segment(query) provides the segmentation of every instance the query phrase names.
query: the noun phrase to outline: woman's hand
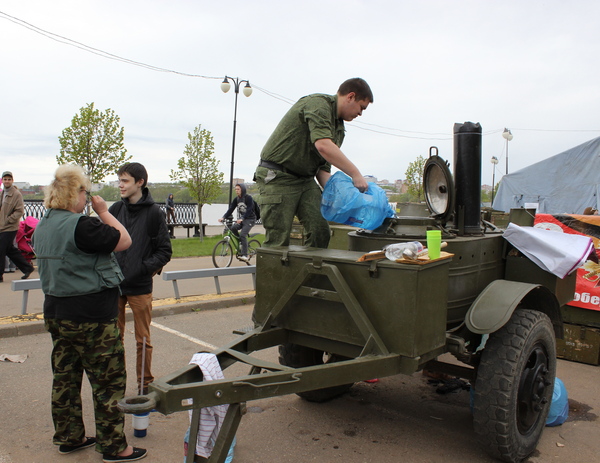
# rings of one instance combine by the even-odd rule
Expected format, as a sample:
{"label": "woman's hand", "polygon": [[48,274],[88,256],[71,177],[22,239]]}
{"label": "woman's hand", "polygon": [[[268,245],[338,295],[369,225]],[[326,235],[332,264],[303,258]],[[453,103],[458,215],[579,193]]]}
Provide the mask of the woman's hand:
{"label": "woman's hand", "polygon": [[95,196],[91,196],[91,204],[94,211],[99,215],[108,210],[108,207],[104,199],[97,195]]}

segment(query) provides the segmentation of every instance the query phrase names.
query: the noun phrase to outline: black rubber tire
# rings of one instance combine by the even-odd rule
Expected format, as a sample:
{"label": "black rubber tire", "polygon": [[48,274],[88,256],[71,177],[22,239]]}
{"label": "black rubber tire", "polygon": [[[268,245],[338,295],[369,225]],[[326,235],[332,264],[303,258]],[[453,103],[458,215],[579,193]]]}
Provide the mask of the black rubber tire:
{"label": "black rubber tire", "polygon": [[248,255],[251,260],[255,255],[256,257],[257,249],[261,247],[261,243],[257,240],[256,239],[252,239],[248,241]]}
{"label": "black rubber tire", "polygon": [[[330,355],[322,351],[295,344],[279,345],[279,363],[283,365],[295,368],[318,365],[345,360],[347,358],[334,355]],[[345,384],[343,385],[335,386],[316,390],[297,393],[297,395],[308,401],[315,402],[325,402],[341,395],[349,391],[353,384]]]}
{"label": "black rubber tire", "polygon": [[233,250],[230,243],[224,239],[218,242],[215,246],[213,250],[212,257],[213,263],[216,268],[221,268],[228,267],[231,265],[233,257]]}
{"label": "black rubber tire", "polygon": [[551,403],[556,369],[556,340],[551,320],[545,313],[527,309],[517,309],[505,326],[490,335],[481,357],[475,385],[473,414],[475,431],[484,447],[491,456],[512,463],[521,462],[534,451],[543,431]]}

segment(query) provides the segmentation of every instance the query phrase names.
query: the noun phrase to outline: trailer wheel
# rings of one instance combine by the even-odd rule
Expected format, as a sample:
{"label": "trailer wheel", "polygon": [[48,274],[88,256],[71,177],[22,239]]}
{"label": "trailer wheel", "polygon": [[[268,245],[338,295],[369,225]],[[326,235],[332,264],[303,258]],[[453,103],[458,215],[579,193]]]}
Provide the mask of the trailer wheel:
{"label": "trailer wheel", "polygon": [[490,335],[478,366],[474,397],[474,407],[473,411],[475,432],[490,455],[510,463],[520,462],[535,450],[544,428],[551,402],[556,368],[556,343],[552,323],[547,315],[537,311],[525,309],[517,309],[505,326]]}
{"label": "trailer wheel", "polygon": [[[346,358],[315,349],[295,344],[285,344],[279,346],[279,360],[280,364],[291,367],[297,368],[325,364],[345,360]],[[354,385],[352,383],[309,391],[297,393],[297,395],[308,401],[315,402],[325,402],[345,393]]]}

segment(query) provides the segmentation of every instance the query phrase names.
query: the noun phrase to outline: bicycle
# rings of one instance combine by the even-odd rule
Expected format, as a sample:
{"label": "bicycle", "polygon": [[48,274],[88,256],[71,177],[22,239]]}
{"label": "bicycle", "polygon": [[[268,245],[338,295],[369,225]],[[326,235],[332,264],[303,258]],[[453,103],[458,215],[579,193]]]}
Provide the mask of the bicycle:
{"label": "bicycle", "polygon": [[[212,255],[213,265],[217,268],[229,267],[232,262],[235,249],[235,255],[238,260],[241,260],[239,237],[230,229],[234,221],[228,219],[225,223],[224,238],[217,243],[213,249]],[[256,255],[257,249],[262,245],[259,241],[251,238],[258,235],[258,233],[248,235],[248,253],[249,261],[244,261],[247,265],[251,265],[250,260]]]}

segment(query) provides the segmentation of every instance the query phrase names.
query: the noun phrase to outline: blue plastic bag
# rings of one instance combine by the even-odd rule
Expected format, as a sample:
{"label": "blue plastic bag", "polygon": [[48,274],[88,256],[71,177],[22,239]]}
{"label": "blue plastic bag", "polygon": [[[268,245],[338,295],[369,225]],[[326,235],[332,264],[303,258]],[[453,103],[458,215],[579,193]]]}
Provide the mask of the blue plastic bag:
{"label": "blue plastic bag", "polygon": [[560,425],[564,423],[568,417],[569,408],[567,391],[563,383],[559,378],[555,378],[555,382],[550,410],[545,425],[551,427]]}
{"label": "blue plastic bag", "polygon": [[[226,458],[224,463],[231,463],[233,462],[234,454],[234,450],[236,443],[236,436],[234,436]],[[184,463],[185,463],[187,456],[189,441],[190,428],[188,427],[184,437]]]}
{"label": "blue plastic bag", "polygon": [[326,220],[371,230],[380,226],[386,217],[394,217],[395,213],[389,204],[384,190],[372,182],[368,182],[368,190],[363,194],[354,186],[351,178],[339,170],[330,177],[325,186],[321,201],[321,213]]}

